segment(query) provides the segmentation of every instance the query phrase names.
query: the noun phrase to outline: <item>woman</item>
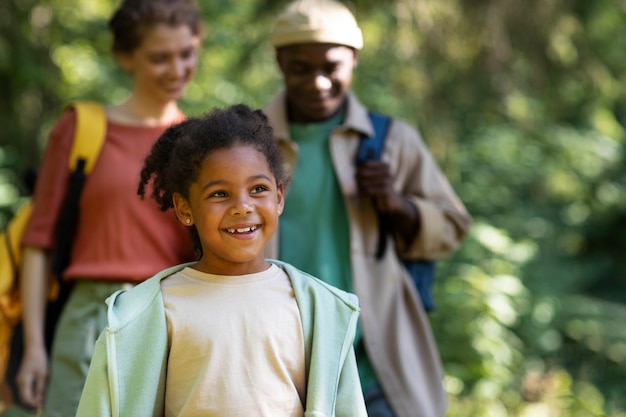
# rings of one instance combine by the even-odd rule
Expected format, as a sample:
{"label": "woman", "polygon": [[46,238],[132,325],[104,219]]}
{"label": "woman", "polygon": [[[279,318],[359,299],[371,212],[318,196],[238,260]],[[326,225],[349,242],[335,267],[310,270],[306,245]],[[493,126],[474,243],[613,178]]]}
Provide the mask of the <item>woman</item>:
{"label": "woman", "polygon": [[108,23],[113,36],[113,52],[119,64],[133,79],[131,95],[122,104],[106,107],[107,121],[106,139],[94,168],[87,178],[80,198],[78,223],[69,262],[62,279],[72,282],[72,291],[57,325],[49,365],[44,342],[45,312],[50,253],[54,249],[55,229],[67,187],[67,163],[76,120],[75,113],[71,110],[64,113],[51,132],[33,197],[34,211],[23,239],[22,293],[25,349],[17,380],[20,397],[24,404],[42,409],[42,416],[66,416],[75,415],[96,338],[106,324],[105,298],[116,290],[142,281],[167,266],[195,258],[188,234],[171,212],[161,212],[154,202],[140,200],[136,194],[136,184],[145,157],[154,142],[167,127],[185,119],[177,104],[195,71],[202,27],[200,13],[191,0],[124,0]]}

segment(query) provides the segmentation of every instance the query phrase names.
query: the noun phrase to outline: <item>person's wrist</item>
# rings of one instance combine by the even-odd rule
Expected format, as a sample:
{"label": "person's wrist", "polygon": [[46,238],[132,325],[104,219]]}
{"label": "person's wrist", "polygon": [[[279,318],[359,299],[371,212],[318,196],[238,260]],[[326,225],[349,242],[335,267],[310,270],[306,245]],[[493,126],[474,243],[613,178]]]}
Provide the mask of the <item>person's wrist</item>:
{"label": "person's wrist", "polygon": [[387,213],[391,215],[395,215],[400,216],[405,219],[414,218],[417,216],[417,212],[415,208],[411,202],[403,195],[399,193],[394,192],[387,200]]}
{"label": "person's wrist", "polygon": [[24,343],[24,354],[39,353],[43,350],[46,350],[43,340],[33,339],[35,340],[26,340]]}

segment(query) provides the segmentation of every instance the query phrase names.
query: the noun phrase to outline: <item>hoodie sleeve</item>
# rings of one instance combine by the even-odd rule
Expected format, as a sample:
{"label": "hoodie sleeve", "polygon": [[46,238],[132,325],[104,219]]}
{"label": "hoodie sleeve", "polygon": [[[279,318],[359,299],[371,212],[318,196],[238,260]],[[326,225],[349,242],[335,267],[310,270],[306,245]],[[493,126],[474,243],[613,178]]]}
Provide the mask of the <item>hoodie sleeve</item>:
{"label": "hoodie sleeve", "polygon": [[354,349],[351,348],[345,361],[341,371],[337,395],[337,400],[335,408],[335,415],[338,417],[366,417],[367,413],[364,401],[361,385],[360,385]]}
{"label": "hoodie sleeve", "polygon": [[109,388],[110,384],[109,377],[107,373],[107,354],[105,333],[102,333],[96,343],[87,377],[80,400],[76,417],[113,417],[112,402],[111,393]]}

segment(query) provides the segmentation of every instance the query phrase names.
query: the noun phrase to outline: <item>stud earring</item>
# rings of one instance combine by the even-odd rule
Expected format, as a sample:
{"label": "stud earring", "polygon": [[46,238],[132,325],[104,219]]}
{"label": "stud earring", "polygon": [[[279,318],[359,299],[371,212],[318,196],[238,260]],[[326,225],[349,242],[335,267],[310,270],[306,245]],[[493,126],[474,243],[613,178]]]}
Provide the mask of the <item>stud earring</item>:
{"label": "stud earring", "polygon": [[187,218],[186,218],[185,222],[186,224],[190,224],[191,223],[191,219]]}

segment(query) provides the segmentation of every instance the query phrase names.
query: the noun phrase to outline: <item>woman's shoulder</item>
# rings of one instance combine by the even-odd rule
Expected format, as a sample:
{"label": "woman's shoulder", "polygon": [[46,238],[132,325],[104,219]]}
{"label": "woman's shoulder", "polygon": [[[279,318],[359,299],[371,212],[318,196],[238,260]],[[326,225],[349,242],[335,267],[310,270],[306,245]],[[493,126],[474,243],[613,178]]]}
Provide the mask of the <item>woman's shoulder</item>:
{"label": "woman's shoulder", "polygon": [[74,135],[76,124],[77,119],[75,110],[73,108],[69,108],[65,107],[62,111],[55,123],[50,132],[50,140],[67,142],[67,148],[71,142]]}
{"label": "woman's shoulder", "polygon": [[98,107],[103,110],[102,115],[106,116],[105,110],[104,106],[94,102],[86,101],[75,101],[64,104],[59,116],[50,132],[49,139],[55,146],[61,146],[69,149],[74,138],[77,127],[78,119],[77,107],[82,105],[81,109],[85,121],[92,122],[99,116]]}

